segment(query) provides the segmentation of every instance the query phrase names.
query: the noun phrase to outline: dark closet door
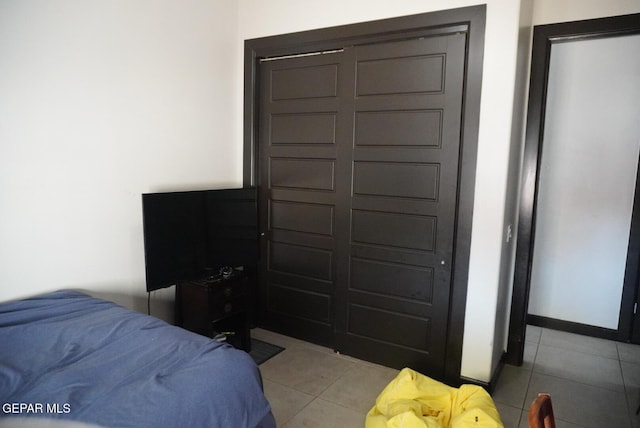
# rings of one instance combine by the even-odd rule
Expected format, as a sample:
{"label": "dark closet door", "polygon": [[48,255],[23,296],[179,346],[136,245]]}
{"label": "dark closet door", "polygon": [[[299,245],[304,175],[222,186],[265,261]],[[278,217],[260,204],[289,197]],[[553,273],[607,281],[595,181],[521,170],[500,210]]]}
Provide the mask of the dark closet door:
{"label": "dark closet door", "polygon": [[455,34],[345,48],[344,52],[263,62],[261,66],[260,135],[260,171],[263,242],[262,299],[265,325],[285,333],[330,346],[342,352],[397,367],[410,366],[438,376],[443,373],[449,311],[457,199],[466,34]]}
{"label": "dark closet door", "polygon": [[348,188],[343,181],[349,178],[350,156],[348,140],[352,129],[350,108],[343,105],[352,83],[345,82],[346,71],[343,62],[344,54],[335,53],[265,61],[260,65],[260,197],[262,241],[261,296],[262,322],[265,326],[290,335],[329,346],[334,346],[334,338],[337,231],[337,201]]}
{"label": "dark closet door", "polygon": [[348,284],[339,284],[337,299],[337,348],[344,353],[398,367],[410,366],[435,375],[443,375],[452,273],[460,146],[465,47],[465,34],[455,34],[408,41],[357,47],[353,51],[356,67],[351,213],[348,270]]}

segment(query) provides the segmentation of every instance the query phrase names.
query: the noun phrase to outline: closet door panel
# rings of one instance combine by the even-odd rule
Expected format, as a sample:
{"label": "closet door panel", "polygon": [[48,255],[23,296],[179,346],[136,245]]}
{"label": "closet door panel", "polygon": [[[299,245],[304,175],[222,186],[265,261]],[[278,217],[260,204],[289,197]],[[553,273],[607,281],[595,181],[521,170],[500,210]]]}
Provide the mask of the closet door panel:
{"label": "closet door panel", "polygon": [[271,133],[270,137],[272,145],[320,144],[327,145],[335,144],[335,137],[336,117],[336,113],[306,113],[302,114],[280,114],[271,116]]}
{"label": "closet door panel", "polygon": [[260,66],[260,199],[262,240],[261,293],[264,326],[280,332],[334,348],[343,353],[397,367],[410,366],[438,377],[444,372],[453,258],[460,149],[466,34],[458,33],[396,42],[347,47],[342,52],[262,62]]}
{"label": "closet door panel", "polygon": [[269,183],[271,188],[289,188],[313,190],[326,191],[334,191],[335,175],[335,161],[332,159],[320,159],[302,158],[300,157],[308,154],[298,152],[297,157],[289,156],[291,157],[272,158],[269,167]]}
{"label": "closet door panel", "polygon": [[270,229],[286,230],[294,232],[300,232],[310,234],[323,235],[328,237],[333,236],[333,229],[334,207],[330,205],[302,203],[297,202],[274,201],[270,203],[270,212],[269,216],[270,222]]}
{"label": "closet door panel", "polygon": [[364,111],[356,113],[355,124],[356,131],[355,142],[355,147],[365,147],[394,146],[399,148],[404,147],[438,147],[440,144],[442,111],[434,109],[424,109],[420,110],[394,111]]}
{"label": "closet door panel", "polygon": [[422,51],[420,46],[402,47],[402,56],[397,56],[386,58],[377,57],[377,52],[369,53],[378,47],[360,49],[360,53],[357,74],[356,96],[368,96],[392,94],[407,94],[431,92],[443,92],[444,56],[435,52],[429,53]]}
{"label": "closet door panel", "polygon": [[353,191],[354,195],[386,196],[391,197],[436,200],[437,196],[440,165],[436,163],[420,163],[401,161],[395,155],[392,162],[378,161],[374,162],[359,160],[354,163]]}
{"label": "closet door panel", "polygon": [[[271,69],[268,84],[270,88],[268,96],[271,101],[295,100],[319,98],[325,97],[332,98],[337,97],[338,83],[339,64],[335,63],[322,64],[312,58],[310,62],[303,59],[294,63],[295,60],[290,62],[284,67],[277,66]],[[308,83],[313,81],[313,86]]]}
{"label": "closet door panel", "polygon": [[329,346],[334,346],[335,299],[338,202],[340,192],[349,191],[340,181],[350,164],[349,157],[339,156],[344,142],[343,132],[351,130],[352,116],[344,106],[345,70],[342,53],[283,59],[263,62],[260,67],[261,100],[260,105],[260,195],[261,229],[264,234],[261,244],[261,306],[263,323],[267,327],[286,334]]}
{"label": "closet door panel", "polygon": [[356,66],[356,81],[354,97],[353,191],[350,199],[351,220],[347,284],[337,284],[337,347],[341,352],[399,368],[409,365],[437,376],[443,374],[451,286],[459,156],[460,150],[463,81],[466,37],[463,33],[352,48]]}
{"label": "closet door panel", "polygon": [[380,212],[353,210],[352,215],[352,243],[369,244],[388,247],[390,252],[395,248],[406,250],[434,251],[435,245],[436,218],[432,217],[401,213],[387,212]]}

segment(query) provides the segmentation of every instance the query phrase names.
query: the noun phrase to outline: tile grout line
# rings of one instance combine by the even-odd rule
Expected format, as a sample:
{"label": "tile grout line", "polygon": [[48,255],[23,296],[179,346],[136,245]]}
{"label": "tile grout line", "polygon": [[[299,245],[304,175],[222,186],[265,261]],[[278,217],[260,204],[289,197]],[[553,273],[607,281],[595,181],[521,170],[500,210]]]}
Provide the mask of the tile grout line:
{"label": "tile grout line", "polygon": [[285,427],[301,413],[305,411],[312,403],[317,403],[319,399],[323,402],[338,406],[347,410],[358,412],[361,410],[349,407],[328,399],[323,398],[321,395],[338,382],[345,376],[352,371],[357,369],[359,361],[353,361],[349,358],[346,358],[341,354],[334,351],[330,352],[326,352],[322,349],[317,349],[313,346],[306,346],[306,343],[302,342],[300,343],[296,343],[289,347],[286,347],[282,353],[286,352],[286,350],[291,350],[297,347],[327,355],[330,355],[334,358],[349,363],[350,367],[321,390],[316,393],[310,393],[307,391],[303,391],[293,386],[285,384],[274,379],[264,376],[261,370],[261,375],[264,379],[273,383],[300,393],[313,397],[292,416],[282,423],[283,428]]}
{"label": "tile grout line", "polygon": [[[618,385],[622,387],[622,390],[595,384],[579,380],[574,378],[568,377],[563,373],[559,374],[552,373],[548,373],[543,371],[537,371],[534,369],[532,373],[553,378],[559,379],[581,385],[613,393],[626,394],[624,380],[621,375],[622,385]],[[615,362],[617,360],[611,359]],[[564,349],[562,348],[555,348],[558,349]],[[578,353],[585,354],[580,352]]]}
{"label": "tile grout line", "polygon": [[[336,379],[324,389],[316,395],[317,394],[307,394],[315,397],[306,404],[288,420],[283,423],[283,428],[286,428],[287,424],[308,407],[313,403],[319,400],[335,405],[337,405],[345,409],[355,411],[359,411],[359,410],[344,406],[338,403],[322,398],[321,395],[332,386],[338,382],[342,377],[355,368],[356,367],[351,367]],[[297,389],[289,387],[292,389],[297,390]]]}
{"label": "tile grout line", "polygon": [[521,421],[524,414],[528,414],[528,407],[526,402],[529,395],[532,380],[539,349],[542,333],[541,331],[540,337],[536,345],[535,352],[532,363],[530,373],[522,403],[522,408]]}
{"label": "tile grout line", "polygon": [[[536,341],[530,341],[531,344],[535,343],[535,350],[532,362],[531,363],[531,368],[525,390],[524,396],[523,396],[520,408],[520,417],[518,421],[518,426],[522,425],[523,418],[528,418],[528,407],[526,403],[529,392],[534,371],[535,365],[543,331],[542,327],[540,330],[540,335],[538,336]],[[525,334],[525,346],[526,344],[526,332]]]}
{"label": "tile grout line", "polygon": [[526,401],[529,394],[529,390],[531,386],[533,375],[535,371],[536,362],[538,357],[539,348],[541,343],[544,330],[542,327],[540,330],[540,334],[537,339],[536,344],[535,351],[531,365],[531,372],[528,380],[527,385],[523,399],[522,406],[523,413],[529,410]]}
{"label": "tile grout line", "polygon": [[624,372],[622,366],[622,359],[620,354],[620,350],[616,342],[616,351],[618,355],[618,359],[619,367],[623,384],[626,406],[627,404],[627,412],[629,420],[630,426],[633,427],[633,415],[635,414],[635,410],[632,406],[630,402],[630,396],[629,391],[627,387],[627,383],[624,376]]}

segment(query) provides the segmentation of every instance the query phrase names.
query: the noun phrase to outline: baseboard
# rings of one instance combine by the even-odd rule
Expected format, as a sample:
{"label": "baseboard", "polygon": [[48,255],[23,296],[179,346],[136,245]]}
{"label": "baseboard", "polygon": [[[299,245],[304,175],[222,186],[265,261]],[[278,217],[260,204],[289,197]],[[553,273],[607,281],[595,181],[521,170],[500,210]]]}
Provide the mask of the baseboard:
{"label": "baseboard", "polygon": [[494,390],[505,364],[506,360],[506,352],[503,351],[503,352],[496,368],[493,373],[489,383],[489,387],[488,391],[492,394]]}
{"label": "baseboard", "polygon": [[529,314],[527,317],[527,324],[550,329],[594,337],[610,340],[618,340],[616,330],[608,329],[600,327],[583,324],[567,321],[550,318],[542,316]]}
{"label": "baseboard", "polygon": [[460,376],[460,380],[459,384],[471,384],[483,387],[488,393],[492,394],[494,390],[496,385],[505,363],[505,359],[506,353],[503,353],[494,372],[491,377],[491,379],[487,382],[469,378],[463,377],[465,376]]}

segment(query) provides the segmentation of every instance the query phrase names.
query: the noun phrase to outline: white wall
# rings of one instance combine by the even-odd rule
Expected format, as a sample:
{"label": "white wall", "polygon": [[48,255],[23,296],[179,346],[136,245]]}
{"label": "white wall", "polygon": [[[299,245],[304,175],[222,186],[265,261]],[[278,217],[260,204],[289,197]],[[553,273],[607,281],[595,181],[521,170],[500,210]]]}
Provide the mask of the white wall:
{"label": "white wall", "polygon": [[508,342],[514,272],[519,203],[520,179],[525,131],[532,36],[532,17],[534,0],[521,0],[515,86],[511,130],[511,143],[509,158],[503,227],[501,270],[497,305],[495,343],[493,354],[492,369],[498,367],[506,351]]}
{"label": "white wall", "polygon": [[640,142],[637,102],[640,97],[640,35],[554,44],[551,51],[544,140],[540,169],[535,242],[532,267],[529,313],[546,317],[617,330],[623,285]]}
{"label": "white wall", "polygon": [[[232,125],[242,102],[233,94],[243,72],[236,68],[236,6],[231,2],[200,0],[101,0],[0,1],[0,246],[0,301],[62,288],[82,288],[146,312],[141,206],[141,192],[240,185],[242,176],[241,135]],[[171,297],[171,289],[154,298]],[[153,312],[171,312],[162,306]]]}
{"label": "white wall", "polygon": [[533,24],[538,25],[579,20],[591,19],[609,16],[623,15],[640,12],[640,0],[534,0],[534,7]]}
{"label": "white wall", "polygon": [[[636,0],[615,0],[611,1],[591,0],[534,0],[533,25],[541,25],[579,20],[590,19],[612,16],[640,13],[640,1]],[[533,298],[534,302],[530,302],[530,309],[533,313],[547,316],[552,314],[547,309],[543,309],[545,305],[542,303],[542,309],[537,293],[532,285],[531,293],[533,293]],[[572,320],[576,321],[575,316]]]}
{"label": "white wall", "polygon": [[[140,193],[151,191],[240,185],[242,173],[242,56],[244,39],[478,4],[472,0],[407,0],[385,1],[331,0],[321,2],[240,0],[236,2],[213,0],[49,0],[0,0],[0,270],[0,301],[65,287],[84,288],[144,311],[144,269]],[[479,380],[490,379],[501,254],[517,48],[519,1],[486,0],[488,7],[478,161],[462,375]],[[580,18],[584,13],[599,16],[640,11],[638,0],[536,0],[534,24]],[[170,298],[170,291],[156,294]]]}
{"label": "white wall", "polygon": [[[519,20],[519,2],[511,0],[489,0],[487,8],[481,114],[471,253],[462,368],[462,376],[488,382],[491,375],[491,362],[494,343],[495,323],[502,241],[502,224],[505,201],[505,190],[510,140]],[[477,1],[445,1],[401,0],[392,2],[376,0],[366,2],[366,8],[361,1],[328,0],[321,2],[302,2],[294,0],[274,0],[267,2],[256,0],[240,0],[239,31],[240,40],[392,17],[474,5]],[[241,52],[243,47],[239,42],[237,47]],[[236,128],[242,127],[239,120]],[[239,87],[237,96],[242,95]]]}

